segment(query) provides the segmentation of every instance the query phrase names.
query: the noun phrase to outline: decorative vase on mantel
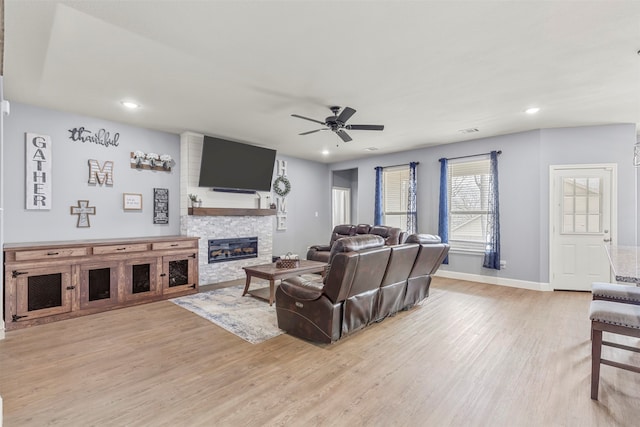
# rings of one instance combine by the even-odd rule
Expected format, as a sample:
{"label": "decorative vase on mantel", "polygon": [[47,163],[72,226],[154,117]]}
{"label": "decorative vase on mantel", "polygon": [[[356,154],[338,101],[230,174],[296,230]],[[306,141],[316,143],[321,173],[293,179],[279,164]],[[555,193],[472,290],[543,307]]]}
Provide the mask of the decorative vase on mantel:
{"label": "decorative vase on mantel", "polygon": [[192,201],[192,207],[195,208],[200,208],[202,205],[202,201],[198,200],[200,201]]}

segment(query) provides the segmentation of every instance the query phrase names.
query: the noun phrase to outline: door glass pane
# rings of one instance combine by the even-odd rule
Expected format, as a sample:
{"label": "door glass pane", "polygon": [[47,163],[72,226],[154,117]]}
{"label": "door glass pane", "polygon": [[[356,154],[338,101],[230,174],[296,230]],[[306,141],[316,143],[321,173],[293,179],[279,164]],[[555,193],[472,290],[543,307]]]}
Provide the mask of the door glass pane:
{"label": "door glass pane", "polygon": [[574,198],[571,196],[566,196],[566,194],[563,198],[563,211],[566,213],[572,213],[574,210]]}
{"label": "door glass pane", "polygon": [[27,287],[28,287],[27,308],[29,311],[62,306],[62,273],[33,276],[29,277]]}
{"label": "door glass pane", "polygon": [[583,196],[587,194],[587,185],[588,179],[586,178],[575,178],[575,194],[577,195],[581,195]]}
{"label": "door glass pane", "polygon": [[105,299],[110,299],[110,291],[111,279],[110,281],[111,272],[111,268],[103,268],[101,269],[97,269],[89,270],[89,283],[88,285],[89,301],[93,301]]}
{"label": "door glass pane", "polygon": [[139,265],[133,265],[131,275],[132,273],[132,287],[131,292],[134,294],[138,293],[149,292],[151,287],[150,272],[150,264],[143,264]]}
{"label": "door glass pane", "polygon": [[563,215],[563,233],[573,232],[574,228],[574,219],[573,215]]}
{"label": "door glass pane", "polygon": [[185,259],[183,260],[169,261],[169,287],[179,286],[188,284],[188,267],[189,261]]}
{"label": "door glass pane", "polygon": [[588,212],[591,214],[599,214],[600,212],[600,200],[599,196],[590,196],[588,200]]}
{"label": "door glass pane", "polygon": [[574,182],[573,178],[563,178],[563,194],[567,195],[568,196],[572,196],[574,193]]}

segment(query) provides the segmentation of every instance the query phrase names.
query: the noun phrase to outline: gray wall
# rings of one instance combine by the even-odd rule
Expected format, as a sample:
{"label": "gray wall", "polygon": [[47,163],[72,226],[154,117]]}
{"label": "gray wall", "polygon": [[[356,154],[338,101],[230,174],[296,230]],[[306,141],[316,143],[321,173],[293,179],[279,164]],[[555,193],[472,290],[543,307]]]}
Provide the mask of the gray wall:
{"label": "gray wall", "polygon": [[[5,216],[5,241],[9,243],[167,235],[179,235],[179,139],[177,135],[144,129],[98,119],[11,102],[11,113],[4,121],[4,160],[2,166],[5,179]],[[52,143],[52,201],[51,210],[25,210],[25,136],[26,132],[50,135]],[[130,169],[130,152],[137,150],[171,155],[176,162],[171,172]],[[108,147],[88,142],[72,141],[68,130],[82,126],[95,132],[102,128],[113,134],[120,133],[119,147]],[[169,225],[154,225],[152,220],[153,206],[153,188],[169,188]],[[97,159],[101,165],[107,160],[114,161],[113,186],[89,184],[89,159]],[[77,215],[70,215],[70,207],[85,199],[96,208],[96,215],[90,215],[90,228],[76,228]],[[143,194],[143,211],[124,211],[122,201],[124,192]]]}
{"label": "gray wall", "polygon": [[636,141],[635,124],[614,125],[538,130],[437,146],[354,161],[331,164],[331,170],[359,168],[358,222],[373,222],[375,166],[387,166],[418,161],[418,232],[437,234],[439,195],[439,158],[463,156],[499,150],[503,152],[499,159],[501,234],[502,259],[507,260],[507,269],[498,271],[481,268],[481,256],[455,253],[450,256],[450,264],[441,269],[465,273],[500,277],[542,283],[548,283],[549,255],[549,165],[575,164],[618,163],[618,239],[620,244],[634,244],[636,231],[635,216],[635,169],[632,164],[633,145]]}
{"label": "gray wall", "polygon": [[[288,160],[287,173],[292,185],[287,201],[287,230],[274,230],[273,253],[279,255],[294,252],[304,258],[308,246],[328,242],[331,230],[331,191],[333,172],[353,169],[354,223],[373,223],[375,166],[387,166],[418,161],[418,232],[437,234],[439,181],[439,158],[460,156],[502,150],[499,160],[502,246],[502,259],[507,260],[507,269],[499,271],[482,269],[479,255],[451,254],[449,265],[441,268],[458,272],[544,283],[548,282],[549,254],[549,166],[563,164],[618,163],[618,244],[635,244],[637,227],[635,183],[637,170],[632,165],[633,146],[636,141],[635,124],[622,124],[574,128],[545,129],[424,148],[328,165],[280,155],[279,159]],[[11,115],[5,118],[2,167],[4,179],[4,241],[9,242],[28,242],[179,234],[179,136],[47,109],[13,103]],[[25,211],[25,131],[51,136],[53,147],[53,206],[51,211]],[[129,153],[136,150],[170,154],[176,161],[172,172],[142,171],[129,168]],[[94,130],[104,128],[113,133],[121,133],[118,148],[70,141],[68,129],[80,126]],[[88,159],[115,161],[113,187],[88,185]],[[154,187],[168,188],[170,196],[170,225],[152,225],[152,193]],[[76,217],[68,211],[80,199],[88,199],[97,209],[97,215],[91,217],[91,229],[76,228]],[[143,194],[143,211],[123,212],[121,195],[126,192]]]}
{"label": "gray wall", "polygon": [[291,252],[296,254],[302,259],[306,258],[307,247],[314,244],[328,244],[331,232],[331,183],[328,165],[315,162],[284,156],[278,154],[276,159],[287,160],[287,176],[291,184],[291,190],[286,199],[287,205],[287,230],[274,230],[273,241],[273,255],[278,256]]}
{"label": "gray wall", "polygon": [[[5,119],[3,172],[5,180],[4,240],[8,243],[147,236],[179,234],[180,226],[179,209],[180,185],[180,140],[178,135],[150,130],[79,115],[16,103],[12,103],[11,115]],[[331,230],[331,185],[328,165],[279,155],[278,159],[288,160],[287,175],[293,186],[287,200],[287,230],[274,230],[273,253],[277,255],[293,252],[304,258],[309,245],[328,241]],[[25,136],[26,132],[50,135],[52,142],[52,210],[25,210]],[[171,172],[132,169],[130,165],[130,152],[138,150],[171,155],[175,161]],[[80,127],[96,131],[103,128],[113,134],[120,133],[119,147],[107,147],[91,143],[74,142],[69,137],[69,129]],[[114,162],[114,186],[89,184],[88,159],[97,159],[101,165],[109,159]],[[170,217],[168,225],[154,225],[152,220],[153,206],[153,188],[169,188]],[[87,198],[96,209],[96,215],[90,216],[91,228],[76,228],[77,215],[70,215],[70,207]],[[123,211],[122,206],[123,192],[143,194],[143,211]]]}
{"label": "gray wall", "polygon": [[540,169],[541,187],[540,210],[540,229],[545,231],[541,234],[540,246],[543,250],[540,259],[540,276],[548,279],[549,258],[547,249],[549,245],[549,165],[595,163],[617,163],[617,183],[618,191],[617,220],[618,224],[617,243],[614,239],[614,244],[623,245],[635,245],[637,237],[636,211],[635,206],[637,199],[635,180],[637,170],[633,165],[633,147],[636,142],[636,127],[632,124],[573,128],[541,129]]}

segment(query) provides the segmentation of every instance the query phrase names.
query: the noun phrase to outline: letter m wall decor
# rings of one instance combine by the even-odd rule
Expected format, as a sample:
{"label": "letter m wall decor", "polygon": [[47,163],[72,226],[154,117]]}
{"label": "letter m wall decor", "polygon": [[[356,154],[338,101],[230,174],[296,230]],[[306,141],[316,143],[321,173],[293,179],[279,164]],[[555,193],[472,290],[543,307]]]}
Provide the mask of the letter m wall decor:
{"label": "letter m wall decor", "polygon": [[113,161],[105,161],[102,168],[100,167],[99,162],[93,159],[88,160],[89,168],[89,177],[88,184],[94,184],[99,183],[100,185],[105,184],[109,186],[113,185]]}
{"label": "letter m wall decor", "polygon": [[31,133],[26,133],[26,210],[50,210],[52,201],[51,192],[51,166],[51,153],[52,153],[50,136]]}

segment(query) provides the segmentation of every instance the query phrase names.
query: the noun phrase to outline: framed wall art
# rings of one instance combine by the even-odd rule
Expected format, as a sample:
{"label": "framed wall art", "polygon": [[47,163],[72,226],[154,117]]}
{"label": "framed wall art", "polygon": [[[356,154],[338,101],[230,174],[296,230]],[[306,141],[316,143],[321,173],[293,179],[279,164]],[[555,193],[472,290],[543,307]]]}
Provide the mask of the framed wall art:
{"label": "framed wall art", "polygon": [[123,210],[142,210],[142,194],[130,193],[123,193]]}
{"label": "framed wall art", "polygon": [[154,201],[153,224],[168,224],[169,220],[168,213],[169,215],[168,206],[168,189],[162,188],[154,188]]}

